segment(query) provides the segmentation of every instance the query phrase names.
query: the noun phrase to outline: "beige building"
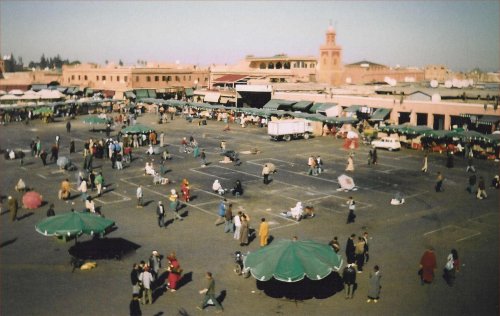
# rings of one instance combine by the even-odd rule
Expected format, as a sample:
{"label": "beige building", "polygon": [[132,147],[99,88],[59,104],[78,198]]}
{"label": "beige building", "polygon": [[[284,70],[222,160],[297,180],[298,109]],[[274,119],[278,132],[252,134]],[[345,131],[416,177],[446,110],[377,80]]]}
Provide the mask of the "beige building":
{"label": "beige building", "polygon": [[208,69],[190,65],[164,64],[150,64],[141,67],[119,66],[112,64],[104,66],[93,64],[84,64],[72,66],[63,66],[61,86],[74,86],[87,87],[96,90],[106,90],[115,91],[118,96],[129,90],[145,88],[159,90],[179,89],[208,86],[209,78],[209,74]]}
{"label": "beige building", "polygon": [[346,84],[361,84],[384,83],[392,80],[396,82],[419,82],[424,80],[424,71],[417,68],[403,68],[399,67],[395,68],[388,67],[388,66],[367,61],[360,61],[360,62],[349,64],[344,66],[343,81]]}
{"label": "beige building", "polygon": [[54,82],[61,82],[62,75],[61,72],[54,70],[37,70],[33,71],[18,72],[8,73],[3,73],[0,79],[0,90],[8,91],[14,89],[19,89],[23,91],[27,91],[33,84],[48,84]]}
{"label": "beige building", "polygon": [[331,25],[330,25],[326,33],[326,40],[324,44],[320,46],[319,66],[318,71],[318,80],[320,83],[324,83],[328,84],[332,86],[337,86],[341,84],[342,75],[343,71],[342,62],[342,48],[336,44],[336,33]]}
{"label": "beige building", "polygon": [[424,74],[425,80],[432,81],[430,80],[435,80],[439,82],[439,83],[443,83],[447,80],[451,80],[453,76],[453,73],[444,65],[428,65],[425,67]]}

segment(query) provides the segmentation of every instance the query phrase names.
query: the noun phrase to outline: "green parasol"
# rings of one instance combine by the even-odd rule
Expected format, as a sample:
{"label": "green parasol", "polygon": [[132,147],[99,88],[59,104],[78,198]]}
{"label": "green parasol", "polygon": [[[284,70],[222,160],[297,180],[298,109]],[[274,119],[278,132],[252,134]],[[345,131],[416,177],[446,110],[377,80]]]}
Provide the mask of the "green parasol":
{"label": "green parasol", "polygon": [[114,225],[114,221],[105,218],[91,213],[83,212],[70,212],[46,218],[34,226],[38,232],[46,236],[78,236],[82,234],[86,234],[90,235],[101,234]]}
{"label": "green parasol", "polygon": [[34,115],[45,114],[52,114],[53,112],[53,108],[49,107],[42,107],[35,109],[33,112]]}
{"label": "green parasol", "polygon": [[255,278],[261,281],[267,281],[274,277],[275,279],[285,282],[296,282],[301,280],[306,276],[312,280],[320,280],[326,277],[333,271],[337,271],[341,268],[343,261],[341,257],[327,244],[323,244],[308,240],[303,241],[291,240],[279,240],[250,254],[245,258],[244,265],[245,269],[248,269]]}

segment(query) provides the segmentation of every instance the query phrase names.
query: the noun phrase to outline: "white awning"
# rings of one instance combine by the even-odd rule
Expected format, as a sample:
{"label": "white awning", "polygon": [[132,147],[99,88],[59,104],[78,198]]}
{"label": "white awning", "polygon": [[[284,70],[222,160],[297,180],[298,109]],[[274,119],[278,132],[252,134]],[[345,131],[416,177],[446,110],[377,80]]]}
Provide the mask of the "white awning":
{"label": "white awning", "polygon": [[221,94],[217,92],[206,92],[204,99],[204,102],[219,102],[219,99]]}

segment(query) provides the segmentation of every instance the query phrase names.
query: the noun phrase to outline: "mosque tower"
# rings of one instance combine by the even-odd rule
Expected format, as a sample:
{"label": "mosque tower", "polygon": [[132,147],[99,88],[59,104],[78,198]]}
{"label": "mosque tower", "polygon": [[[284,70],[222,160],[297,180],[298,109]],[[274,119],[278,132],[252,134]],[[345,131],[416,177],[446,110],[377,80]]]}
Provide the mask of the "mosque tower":
{"label": "mosque tower", "polygon": [[338,86],[341,84],[341,80],[343,71],[342,62],[342,48],[336,44],[335,39],[336,33],[330,22],[330,24],[326,33],[326,43],[320,46],[320,54],[319,61],[318,80],[319,82],[328,84],[334,86]]}

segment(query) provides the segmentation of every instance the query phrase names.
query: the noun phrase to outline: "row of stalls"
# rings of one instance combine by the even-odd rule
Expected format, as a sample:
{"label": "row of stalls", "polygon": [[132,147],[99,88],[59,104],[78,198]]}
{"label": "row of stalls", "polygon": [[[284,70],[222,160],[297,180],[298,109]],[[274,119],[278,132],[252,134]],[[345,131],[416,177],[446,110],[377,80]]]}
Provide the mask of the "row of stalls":
{"label": "row of stalls", "polygon": [[459,128],[451,130],[435,130],[425,126],[413,126],[406,123],[401,125],[394,125],[382,126],[378,128],[378,137],[391,137],[399,139],[402,145],[412,149],[443,153],[447,152],[460,155],[466,155],[472,150],[475,157],[486,159],[500,159],[500,133],[484,134],[476,131],[466,130]]}

